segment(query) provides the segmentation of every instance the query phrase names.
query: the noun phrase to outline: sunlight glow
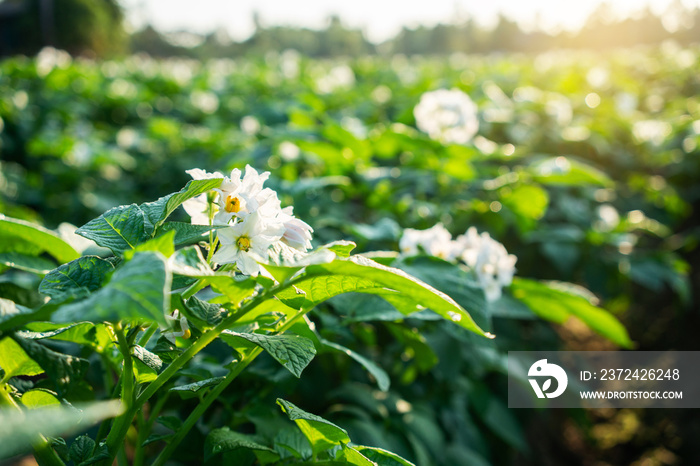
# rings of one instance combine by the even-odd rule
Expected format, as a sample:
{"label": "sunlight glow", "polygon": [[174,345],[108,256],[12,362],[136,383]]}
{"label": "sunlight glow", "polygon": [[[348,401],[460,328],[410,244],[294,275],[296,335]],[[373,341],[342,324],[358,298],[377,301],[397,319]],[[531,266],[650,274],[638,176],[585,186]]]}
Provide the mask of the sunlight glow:
{"label": "sunlight glow", "polygon": [[[586,19],[605,0],[581,0],[574,2],[555,0],[492,0],[488,2],[473,0],[436,0],[429,2],[407,2],[395,0],[299,0],[292,2],[277,0],[199,0],[194,7],[189,0],[121,0],[127,11],[127,18],[133,28],[138,29],[149,23],[164,32],[181,31],[207,33],[224,28],[234,40],[244,40],[255,31],[253,16],[256,11],[264,25],[290,25],[314,28],[324,28],[330,15],[338,14],[346,25],[363,29],[370,41],[379,42],[389,39],[404,27],[431,26],[440,23],[457,23],[472,19],[484,24],[495,24],[499,14],[517,22],[526,30],[540,28],[546,31],[573,30],[580,28]],[[648,7],[656,14],[663,14],[675,0],[608,0],[607,4],[611,5],[611,20],[639,13]],[[680,0],[685,7],[700,6],[700,0]],[[683,19],[668,17],[668,28],[676,27]]]}

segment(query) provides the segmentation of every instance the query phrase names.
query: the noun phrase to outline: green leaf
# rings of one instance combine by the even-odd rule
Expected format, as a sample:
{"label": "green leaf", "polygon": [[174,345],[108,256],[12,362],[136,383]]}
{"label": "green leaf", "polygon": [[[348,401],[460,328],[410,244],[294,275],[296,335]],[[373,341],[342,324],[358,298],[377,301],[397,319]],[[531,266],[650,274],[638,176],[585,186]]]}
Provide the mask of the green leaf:
{"label": "green leaf", "polygon": [[112,263],[96,256],[84,256],[70,262],[62,265],[48,273],[39,285],[39,291],[53,298],[57,298],[66,293],[79,293],[85,290],[92,292],[100,288],[108,274],[114,270]]}
{"label": "green leaf", "polygon": [[614,182],[602,171],[582,162],[561,156],[558,156],[536,161],[530,164],[529,169],[534,174],[534,180],[540,183],[548,185],[580,186],[583,185],[596,185],[604,187],[614,186]]}
{"label": "green leaf", "polygon": [[356,449],[342,444],[342,448],[340,452],[339,459],[343,459],[346,463],[355,465],[360,466],[377,466],[377,464],[366,457]]}
{"label": "green leaf", "polygon": [[0,253],[0,265],[2,265],[24,271],[40,275],[44,275],[55,268],[55,263],[47,259],[17,252],[6,252],[4,253]]}
{"label": "green leaf", "polygon": [[64,439],[59,437],[60,438],[53,438],[49,439],[51,446],[62,460],[66,462],[70,461],[69,449]]}
{"label": "green leaf", "polygon": [[290,402],[278,398],[277,403],[287,415],[289,419],[294,421],[302,432],[307,437],[315,454],[333,447],[337,445],[350,442],[350,438],[345,430],[330,422],[320,417],[302,410]]}
{"label": "green leaf", "polygon": [[191,317],[195,320],[199,321],[207,326],[215,326],[221,322],[227,314],[226,309],[222,308],[220,304],[214,304],[201,300],[194,296],[191,296],[185,303],[185,308],[184,310],[187,314],[187,318]]}
{"label": "green leaf", "polygon": [[26,330],[17,331],[16,334],[23,338],[32,340],[51,339],[73,342],[91,347],[96,351],[100,353],[104,351],[112,342],[111,338],[104,324],[95,324],[91,322],[83,322],[67,325],[59,323],[49,322],[31,322],[25,325]]}
{"label": "green leaf", "polygon": [[[312,265],[307,267],[303,276],[307,278],[294,285],[305,294],[302,306],[308,309],[329,298],[339,294],[353,291],[380,295],[386,299],[391,299],[392,294],[399,294],[408,299],[393,302],[401,313],[408,315],[423,308],[429,308],[442,317],[480,335],[492,337],[481,329],[473,320],[469,313],[451,298],[442,292],[398,269],[385,266],[359,255],[355,255],[347,259],[339,259],[327,264]],[[277,296],[293,308],[293,299],[299,299],[289,288]],[[409,302],[410,306],[404,307]]]}
{"label": "green leaf", "polygon": [[373,362],[364,357],[358,353],[338,344],[322,338],[320,341],[324,345],[342,352],[349,356],[364,367],[375,379],[380,389],[385,392],[390,388],[390,380],[388,374],[381,368]]}
{"label": "green leaf", "polygon": [[161,416],[156,419],[156,422],[169,429],[176,432],[181,428],[182,424],[182,420],[175,416]]}
{"label": "green leaf", "polygon": [[143,204],[139,206],[145,215],[150,232],[156,231],[165,221],[170,214],[185,201],[200,194],[207,192],[221,185],[223,178],[211,178],[213,179],[193,180],[189,181],[184,188],[178,192],[163,197],[153,202]]}
{"label": "green leaf", "polygon": [[21,398],[21,403],[29,409],[33,409],[50,406],[56,406],[61,404],[60,402],[53,392],[43,389],[35,389],[24,393]]}
{"label": "green leaf", "polygon": [[17,304],[7,299],[0,298],[0,331],[12,328],[32,319],[32,315],[36,312],[33,310]]}
{"label": "green leaf", "polygon": [[375,462],[379,466],[415,466],[414,464],[395,454],[386,450],[374,447],[360,446],[356,446],[355,448],[370,460]]}
{"label": "green leaf", "polygon": [[394,301],[398,298],[403,296],[396,292],[392,292],[393,296],[388,293],[379,295],[374,295],[363,293],[353,293],[355,292],[332,297],[329,302],[341,316],[345,323],[358,322],[381,321],[401,321],[407,318],[423,320],[443,320],[441,317],[429,310],[422,310],[406,315],[398,311],[396,307],[400,307],[408,308],[411,304],[415,309],[415,304],[407,298],[403,297],[406,301],[405,305],[401,304],[394,306],[387,299]]}
{"label": "green leaf", "polygon": [[309,441],[297,427],[282,428],[278,431],[274,439],[274,445],[275,449],[282,459],[293,457],[306,460],[310,458],[313,454]]}
{"label": "green leaf", "polygon": [[87,360],[56,352],[37,342],[25,339],[18,336],[12,336],[15,341],[31,359],[35,361],[46,373],[49,379],[55,387],[57,392],[62,396],[73,386],[75,385],[83,378],[89,367],[89,363]]}
{"label": "green leaf", "polygon": [[161,370],[163,365],[163,361],[155,354],[149,351],[143,347],[138,345],[132,345],[131,352],[132,356],[157,373]]}
{"label": "green leaf", "polygon": [[39,433],[49,437],[56,437],[86,430],[90,426],[104,419],[120,415],[123,410],[123,405],[118,401],[113,401],[93,403],[71,407],[60,406],[40,408],[24,412],[20,412],[13,408],[5,408],[0,411],[0,438],[4,440],[0,444],[0,459],[7,458],[30,450],[33,443],[37,441]]}
{"label": "green leaf", "polygon": [[4,372],[4,379],[8,380],[12,377],[20,375],[24,375],[31,376],[40,374],[44,372],[40,365],[29,356],[22,348],[19,344],[9,337],[6,337],[0,340],[0,367]]}
{"label": "green leaf", "polygon": [[54,315],[54,320],[61,322],[89,321],[96,322],[116,322],[123,319],[146,319],[166,326],[165,312],[169,310],[171,275],[164,258],[159,252],[137,252],[132,259],[115,271],[107,285],[83,300],[62,306]]}
{"label": "green leaf", "polygon": [[255,290],[256,285],[256,281],[250,277],[242,276],[218,275],[214,276],[204,277],[204,281],[212,287],[212,289],[218,293],[225,295],[228,300],[231,304],[236,305],[246,298],[252,295]]}
{"label": "green leaf", "polygon": [[248,345],[241,346],[241,339],[260,347],[267,352],[294,375],[299,378],[303,370],[311,361],[316,354],[316,350],[311,340],[307,338],[296,335],[267,335],[251,333],[241,333],[225,330],[221,335],[222,340],[237,350]]}
{"label": "green leaf", "polygon": [[356,244],[351,241],[337,241],[321,246],[332,251],[339,257],[345,258],[349,257],[352,251],[356,248]]}
{"label": "green leaf", "polygon": [[195,397],[197,393],[209,387],[217,385],[226,378],[222,376],[223,377],[218,377],[210,378],[196,382],[184,385],[177,386],[170,389],[170,391],[178,393],[183,399],[187,399]]}
{"label": "green leaf", "polygon": [[546,212],[549,202],[549,196],[545,190],[539,186],[535,185],[522,185],[511,190],[504,192],[501,198],[501,202],[512,211],[523,219],[523,225],[529,226],[535,220],[539,220]]}
{"label": "green leaf", "polygon": [[147,230],[145,213],[135,204],[116,207],[89,222],[76,230],[77,234],[92,240],[100,246],[108,248],[117,255],[128,249],[131,249],[150,238],[152,230]]}
{"label": "green leaf", "polygon": [[190,277],[199,278],[210,276],[214,276],[214,272],[204,258],[201,253],[200,249],[196,247],[187,247],[177,251],[170,261],[171,267],[174,274],[178,274]]}
{"label": "green leaf", "polygon": [[112,458],[110,454],[109,455],[109,450],[106,444],[106,441],[103,440],[97,447],[93,456],[79,464],[78,466],[88,466],[100,462],[104,460],[108,460]]}
{"label": "green leaf", "polygon": [[125,251],[124,258],[130,260],[136,252],[151,251],[158,252],[167,258],[173,255],[175,251],[174,238],[176,234],[172,231],[149,240],[134,247],[134,249]]}
{"label": "green leaf", "polygon": [[5,252],[10,251],[35,256],[45,252],[51,255],[60,263],[68,262],[80,256],[78,252],[56,234],[40,226],[21,220],[8,217],[0,214],[0,252]]}
{"label": "green leaf", "polygon": [[204,454],[204,462],[208,462],[215,455],[240,449],[263,451],[274,453],[276,452],[268,447],[260,444],[254,437],[236,432],[226,427],[211,430],[205,439]]}
{"label": "green leaf", "polygon": [[201,225],[197,225],[181,222],[166,222],[156,231],[156,237],[174,231],[175,233],[174,241],[176,246],[181,246],[195,244],[201,241],[208,241],[208,236],[204,236],[209,232],[217,228],[217,226]]}
{"label": "green leaf", "polygon": [[95,441],[87,435],[82,435],[75,440],[71,446],[69,452],[70,458],[78,465],[86,461],[92,457],[92,453],[94,449],[95,445]]}
{"label": "green leaf", "polygon": [[595,305],[589,293],[574,285],[558,282],[544,283],[517,277],[515,277],[511,286],[513,296],[523,302],[536,314],[542,318],[561,324],[571,316],[577,317],[596,332],[622,347],[630,349],[633,345],[624,326],[611,314]]}
{"label": "green leaf", "polygon": [[477,324],[483,328],[490,329],[491,323],[487,305],[484,294],[480,286],[473,280],[469,274],[456,265],[434,257],[415,257],[410,263],[398,263],[397,267],[411,275],[442,291],[464,308],[469,309],[472,316]]}

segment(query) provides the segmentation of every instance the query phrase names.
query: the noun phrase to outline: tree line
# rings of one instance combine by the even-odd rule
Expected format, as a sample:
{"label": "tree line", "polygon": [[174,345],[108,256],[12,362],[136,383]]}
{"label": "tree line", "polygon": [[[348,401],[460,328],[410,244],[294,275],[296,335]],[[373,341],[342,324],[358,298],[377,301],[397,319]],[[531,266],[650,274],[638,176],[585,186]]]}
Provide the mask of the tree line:
{"label": "tree line", "polygon": [[[292,49],[311,57],[358,56],[376,54],[433,55],[459,53],[519,52],[536,53],[556,48],[573,49],[603,49],[658,44],[670,38],[685,46],[700,42],[700,8],[688,9],[678,0],[671,4],[664,17],[655,15],[649,8],[630,18],[616,19],[609,4],[603,3],[589,17],[582,28],[575,32],[546,33],[540,30],[525,31],[517,22],[501,15],[494,26],[487,27],[469,18],[454,23],[403,29],[394,37],[378,45],[369,41],[362,30],[348,27],[336,16],[330,17],[326,27],[319,29],[263,24],[258,15],[254,17],[255,31],[247,40],[233,41],[223,29],[206,35],[164,34],[150,26],[127,35],[124,28],[124,14],[117,0],[0,0],[0,55],[26,54],[31,55],[48,45],[66,50],[75,55],[103,57],[142,52],[158,57],[179,56],[202,59],[240,56]],[[676,27],[669,27],[669,17],[676,18]]]}

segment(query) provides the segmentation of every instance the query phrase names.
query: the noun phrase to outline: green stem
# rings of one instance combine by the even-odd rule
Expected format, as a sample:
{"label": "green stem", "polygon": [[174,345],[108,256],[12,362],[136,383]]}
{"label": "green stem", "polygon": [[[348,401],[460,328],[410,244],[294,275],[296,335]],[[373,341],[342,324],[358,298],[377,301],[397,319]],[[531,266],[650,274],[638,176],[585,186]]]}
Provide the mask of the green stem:
{"label": "green stem", "polygon": [[148,437],[152,430],[152,428],[168,398],[169,398],[170,392],[166,392],[160,396],[154,407],[152,409],[149,414],[148,420],[142,423],[143,415],[141,414],[143,410],[139,410],[139,430],[135,453],[133,466],[139,466],[143,465],[145,453],[144,447],[142,445]]}
{"label": "green stem", "polygon": [[[185,365],[198,353],[219,336],[225,330],[229,328],[240,318],[271,297],[294,284],[296,280],[291,280],[281,284],[274,286],[248,301],[235,313],[226,318],[213,329],[202,334],[199,339],[182,353],[152,382],[146,388],[136,399],[123,415],[116,419],[107,438],[107,445],[111,458],[99,464],[109,465],[126,435],[130,425],[138,409],[147,401]],[[195,287],[202,289],[204,281],[200,280],[194,284],[182,295],[185,299],[191,296],[196,292]],[[185,295],[190,292],[189,296]]]}
{"label": "green stem", "polygon": [[202,279],[199,279],[189,287],[182,293],[182,299],[185,300],[189,298],[206,286],[206,281]]}
{"label": "green stem", "polygon": [[[159,455],[152,466],[160,466],[165,463],[199,419],[213,402],[219,398],[221,394],[246,367],[263,351],[261,347],[254,347],[249,354],[245,355],[216,387],[212,389],[190,414],[183,424],[178,430],[176,434],[168,443],[166,447]],[[280,334],[290,328],[296,320],[308,311],[302,309],[289,319],[279,328],[277,333]]]}
{"label": "green stem", "polygon": [[124,363],[123,370],[124,375],[122,385],[122,402],[126,404],[127,409],[133,405],[134,393],[133,360],[132,362],[130,347],[120,324],[114,329],[117,336],[120,351],[122,354]]}
{"label": "green stem", "polygon": [[[41,434],[39,434],[39,439],[33,446],[34,456],[39,466],[65,466],[65,464],[51,446],[48,440]],[[20,407],[12,397],[9,392],[9,386],[7,383],[3,383],[0,387],[0,398],[6,403],[17,410],[22,411]]]}
{"label": "green stem", "polygon": [[143,336],[139,339],[138,345],[142,347],[145,347],[148,343],[158,328],[157,324],[152,324],[145,332]]}

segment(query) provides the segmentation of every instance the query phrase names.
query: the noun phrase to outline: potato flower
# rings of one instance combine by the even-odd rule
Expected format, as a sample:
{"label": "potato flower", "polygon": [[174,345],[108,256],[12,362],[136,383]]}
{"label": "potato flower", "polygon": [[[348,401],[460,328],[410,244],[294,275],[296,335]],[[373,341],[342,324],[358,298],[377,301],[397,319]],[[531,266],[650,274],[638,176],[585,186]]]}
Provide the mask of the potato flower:
{"label": "potato flower", "polygon": [[259,173],[247,164],[244,174],[238,169],[232,169],[230,176],[225,176],[219,172],[209,173],[200,169],[195,169],[186,171],[195,179],[224,178],[218,188],[189,200],[184,203],[185,210],[190,216],[193,224],[210,224],[209,209],[214,207],[213,224],[228,227],[216,229],[220,247],[213,256],[213,260],[220,264],[236,264],[240,272],[250,275],[256,275],[262,272],[258,262],[264,262],[273,252],[269,249],[275,245],[278,252],[282,246],[291,248],[294,257],[303,256],[310,249],[313,229],[305,222],[295,217],[291,206],[282,209],[276,191],[264,187],[265,181],[269,178],[270,172]]}
{"label": "potato flower", "polygon": [[451,262],[462,261],[474,274],[476,279],[483,291],[487,301],[491,302],[500,299],[502,288],[511,285],[515,270],[516,256],[508,253],[505,247],[486,232],[479,234],[475,227],[471,227],[462,235],[453,240],[451,233],[440,223],[427,230],[406,229],[400,241],[399,246],[401,254],[405,256],[411,256],[423,253],[435,256]]}
{"label": "potato flower", "polygon": [[414,108],[414,114],[418,128],[429,135],[433,139],[446,143],[467,144],[476,134],[479,127],[476,104],[465,93],[458,89],[442,89],[425,93],[421,97],[419,104]]}
{"label": "potato flower", "polygon": [[221,245],[212,258],[215,263],[226,264],[234,263],[242,274],[257,276],[262,271],[259,264],[267,255],[268,249],[276,242],[280,240],[285,232],[284,225],[278,222],[268,222],[257,212],[253,212],[244,219],[227,228],[217,230],[218,237]]}

